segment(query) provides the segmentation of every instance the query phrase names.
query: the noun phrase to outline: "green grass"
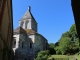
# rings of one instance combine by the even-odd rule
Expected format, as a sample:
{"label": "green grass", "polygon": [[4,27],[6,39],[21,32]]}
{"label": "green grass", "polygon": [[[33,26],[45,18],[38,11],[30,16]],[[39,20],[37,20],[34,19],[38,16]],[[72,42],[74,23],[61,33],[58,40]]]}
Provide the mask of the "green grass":
{"label": "green grass", "polygon": [[75,57],[79,60],[80,60],[80,54],[79,56],[77,55],[73,56]]}
{"label": "green grass", "polygon": [[78,60],[80,60],[80,55],[71,55],[70,57],[69,55],[69,60],[74,60],[76,58]]}
{"label": "green grass", "polygon": [[70,58],[68,56],[64,55],[52,55],[47,59],[50,60],[68,60]]}
{"label": "green grass", "polygon": [[69,58],[69,60],[74,60],[74,56],[72,55],[70,55]]}
{"label": "green grass", "polygon": [[64,55],[53,55],[50,57],[61,58],[65,58],[69,56]]}
{"label": "green grass", "polygon": [[51,55],[51,57],[53,57],[57,58],[55,57],[60,58],[64,58],[69,57],[69,60],[74,60],[76,58],[78,60],[80,60],[80,55],[72,55],[68,56],[64,55]]}

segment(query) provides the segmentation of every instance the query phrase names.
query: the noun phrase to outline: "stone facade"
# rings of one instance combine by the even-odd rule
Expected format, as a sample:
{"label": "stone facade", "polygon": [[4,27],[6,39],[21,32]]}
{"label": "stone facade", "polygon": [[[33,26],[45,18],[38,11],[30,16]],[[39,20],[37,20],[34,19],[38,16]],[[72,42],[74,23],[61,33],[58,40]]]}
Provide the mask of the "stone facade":
{"label": "stone facade", "polygon": [[47,50],[49,46],[48,47],[48,42],[46,38],[45,38],[40,34],[37,32],[37,23],[32,14],[31,13],[30,8],[31,10],[30,6],[29,6],[27,11],[24,15],[19,21],[19,27],[18,28],[14,30],[14,33],[13,38],[14,36],[13,46],[14,56],[15,54],[14,59],[15,60],[34,60],[36,54],[41,51],[43,50]]}

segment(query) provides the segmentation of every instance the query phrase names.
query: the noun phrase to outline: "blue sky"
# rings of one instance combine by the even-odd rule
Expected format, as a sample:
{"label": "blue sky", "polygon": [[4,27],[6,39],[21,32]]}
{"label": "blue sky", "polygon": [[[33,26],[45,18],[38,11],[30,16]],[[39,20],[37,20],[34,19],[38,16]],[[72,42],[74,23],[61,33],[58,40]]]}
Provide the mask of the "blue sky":
{"label": "blue sky", "polygon": [[56,43],[60,38],[62,34],[63,33],[67,31],[68,31],[72,24],[74,24],[74,19],[71,6],[71,0],[13,0],[13,19],[14,29],[16,29],[19,25],[19,21],[25,13],[27,10],[29,5],[30,7],[31,5],[31,11],[38,24],[38,33],[42,34],[48,41],[50,43]]}

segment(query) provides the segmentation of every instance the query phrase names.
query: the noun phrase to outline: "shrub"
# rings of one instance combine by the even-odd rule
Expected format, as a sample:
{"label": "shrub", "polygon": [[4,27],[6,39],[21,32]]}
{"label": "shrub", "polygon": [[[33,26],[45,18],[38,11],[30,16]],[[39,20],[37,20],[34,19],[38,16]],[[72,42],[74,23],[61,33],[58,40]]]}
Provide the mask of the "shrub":
{"label": "shrub", "polygon": [[49,50],[47,50],[39,52],[36,58],[34,59],[37,60],[47,60],[47,59],[49,56]]}

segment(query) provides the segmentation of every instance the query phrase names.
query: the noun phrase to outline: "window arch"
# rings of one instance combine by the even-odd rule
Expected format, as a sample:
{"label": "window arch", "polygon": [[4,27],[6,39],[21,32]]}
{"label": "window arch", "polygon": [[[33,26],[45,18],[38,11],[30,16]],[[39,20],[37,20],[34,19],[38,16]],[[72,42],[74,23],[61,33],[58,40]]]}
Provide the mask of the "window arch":
{"label": "window arch", "polygon": [[22,49],[23,47],[23,41],[22,43]]}
{"label": "window arch", "polygon": [[25,29],[27,29],[28,21],[26,21],[25,24]]}
{"label": "window arch", "polygon": [[32,48],[32,43],[30,43],[30,48]]}

